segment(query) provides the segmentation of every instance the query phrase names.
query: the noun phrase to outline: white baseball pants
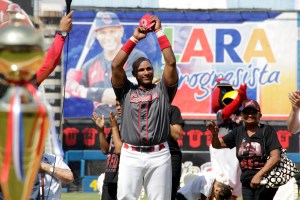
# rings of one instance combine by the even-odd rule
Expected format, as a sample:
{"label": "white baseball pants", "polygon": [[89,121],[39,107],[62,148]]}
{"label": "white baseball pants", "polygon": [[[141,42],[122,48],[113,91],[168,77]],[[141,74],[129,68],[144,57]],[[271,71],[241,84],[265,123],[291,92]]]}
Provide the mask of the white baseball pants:
{"label": "white baseball pants", "polygon": [[151,152],[147,153],[134,151],[129,148],[129,149],[122,147],[120,159],[118,179],[118,192],[117,194],[118,200],[138,200],[141,190],[143,184],[144,188],[149,200],[171,200],[172,175],[170,154],[168,145],[165,142],[165,147],[159,151]]}

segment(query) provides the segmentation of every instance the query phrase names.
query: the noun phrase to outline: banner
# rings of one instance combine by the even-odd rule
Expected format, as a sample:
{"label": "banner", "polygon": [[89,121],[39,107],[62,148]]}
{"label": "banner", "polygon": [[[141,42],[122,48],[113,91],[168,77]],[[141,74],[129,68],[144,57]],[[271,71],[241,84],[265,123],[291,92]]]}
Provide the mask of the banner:
{"label": "banner", "polygon": [[[211,94],[216,78],[223,77],[233,85],[234,89],[238,89],[240,84],[246,83],[248,98],[255,99],[260,103],[264,120],[286,120],[291,107],[288,98],[288,92],[296,90],[298,62],[297,56],[298,52],[298,13],[284,12],[156,12],[150,14],[158,16],[162,22],[162,26],[172,45],[176,57],[179,76],[178,90],[173,104],[179,107],[184,119],[215,119],[215,114],[211,110]],[[66,60],[66,47],[64,59],[68,67],[67,72],[66,89],[67,95],[64,106],[64,118],[76,118],[91,117],[94,110],[104,115],[109,111],[114,111],[114,103],[115,97],[110,84],[111,72],[110,65],[112,60],[122,45],[132,34],[144,12],[112,12],[76,11],[73,15],[73,29],[70,34],[69,43],[68,60]],[[156,77],[161,77],[164,64],[155,33],[149,33],[146,39],[140,41],[136,47],[136,55],[144,55],[152,61]],[[127,76],[134,81],[131,75],[131,62],[130,58],[125,66]]]}
{"label": "banner", "polygon": [[72,7],[78,9],[95,7],[102,8],[112,7],[117,8],[133,8],[156,9],[177,9],[183,11],[184,9],[207,10],[219,9],[226,10],[224,9],[231,10],[244,10],[248,9],[252,11],[255,10],[279,10],[284,11],[299,10],[300,4],[298,0],[284,0],[286,1],[278,0],[263,0],[265,1],[257,0],[246,1],[244,0],[203,0],[199,1],[189,0],[181,1],[183,0],[153,0],[149,1],[145,0],[135,1],[105,1],[89,0],[85,1],[79,0],[73,0]]}

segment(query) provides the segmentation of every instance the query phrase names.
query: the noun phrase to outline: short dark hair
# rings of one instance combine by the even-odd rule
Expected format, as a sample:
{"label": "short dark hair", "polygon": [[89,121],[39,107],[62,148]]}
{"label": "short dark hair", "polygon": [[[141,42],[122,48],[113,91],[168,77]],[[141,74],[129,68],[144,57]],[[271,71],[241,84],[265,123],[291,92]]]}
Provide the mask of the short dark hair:
{"label": "short dark hair", "polygon": [[230,186],[223,183],[220,183],[219,181],[220,193],[219,191],[219,196],[217,200],[230,200],[230,199],[232,195],[232,190],[233,190]]}
{"label": "short dark hair", "polygon": [[143,61],[148,61],[151,65],[151,61],[147,58],[143,57],[141,57],[139,58],[133,62],[132,67],[132,75],[136,77],[136,76],[138,69],[138,68]]}

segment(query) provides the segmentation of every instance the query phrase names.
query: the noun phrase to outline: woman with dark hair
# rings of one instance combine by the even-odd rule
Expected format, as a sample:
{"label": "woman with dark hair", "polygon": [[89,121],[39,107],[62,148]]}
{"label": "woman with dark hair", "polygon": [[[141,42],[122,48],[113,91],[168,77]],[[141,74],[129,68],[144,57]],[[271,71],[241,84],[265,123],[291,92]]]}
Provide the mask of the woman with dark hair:
{"label": "woman with dark hair", "polygon": [[[232,148],[236,147],[236,154],[239,161],[242,172],[240,179],[242,184],[242,192],[243,200],[272,200],[278,188],[267,188],[261,184],[262,178],[280,162],[280,150],[281,146],[278,139],[276,132],[271,126],[260,124],[261,110],[259,104],[254,100],[247,99],[243,102],[242,106],[241,117],[243,122],[243,126],[240,126],[234,129],[229,133],[221,138],[217,137],[219,131],[217,125],[213,122],[208,123],[207,127],[212,133],[212,146],[217,149],[224,148]],[[268,155],[270,159],[267,159]]]}

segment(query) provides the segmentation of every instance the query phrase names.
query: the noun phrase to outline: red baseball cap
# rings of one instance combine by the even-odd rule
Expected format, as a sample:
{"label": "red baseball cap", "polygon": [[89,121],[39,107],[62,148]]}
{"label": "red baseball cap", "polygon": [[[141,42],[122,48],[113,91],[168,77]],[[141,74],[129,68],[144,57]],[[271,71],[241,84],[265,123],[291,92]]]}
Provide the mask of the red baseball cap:
{"label": "red baseball cap", "polygon": [[259,113],[260,111],[260,107],[257,101],[250,99],[246,100],[242,103],[242,111],[247,108],[252,108],[258,111]]}
{"label": "red baseball cap", "polygon": [[154,31],[153,27],[155,23],[156,22],[150,22],[151,15],[148,13],[146,14],[140,19],[139,23],[141,27],[146,27],[148,32],[150,32]]}

